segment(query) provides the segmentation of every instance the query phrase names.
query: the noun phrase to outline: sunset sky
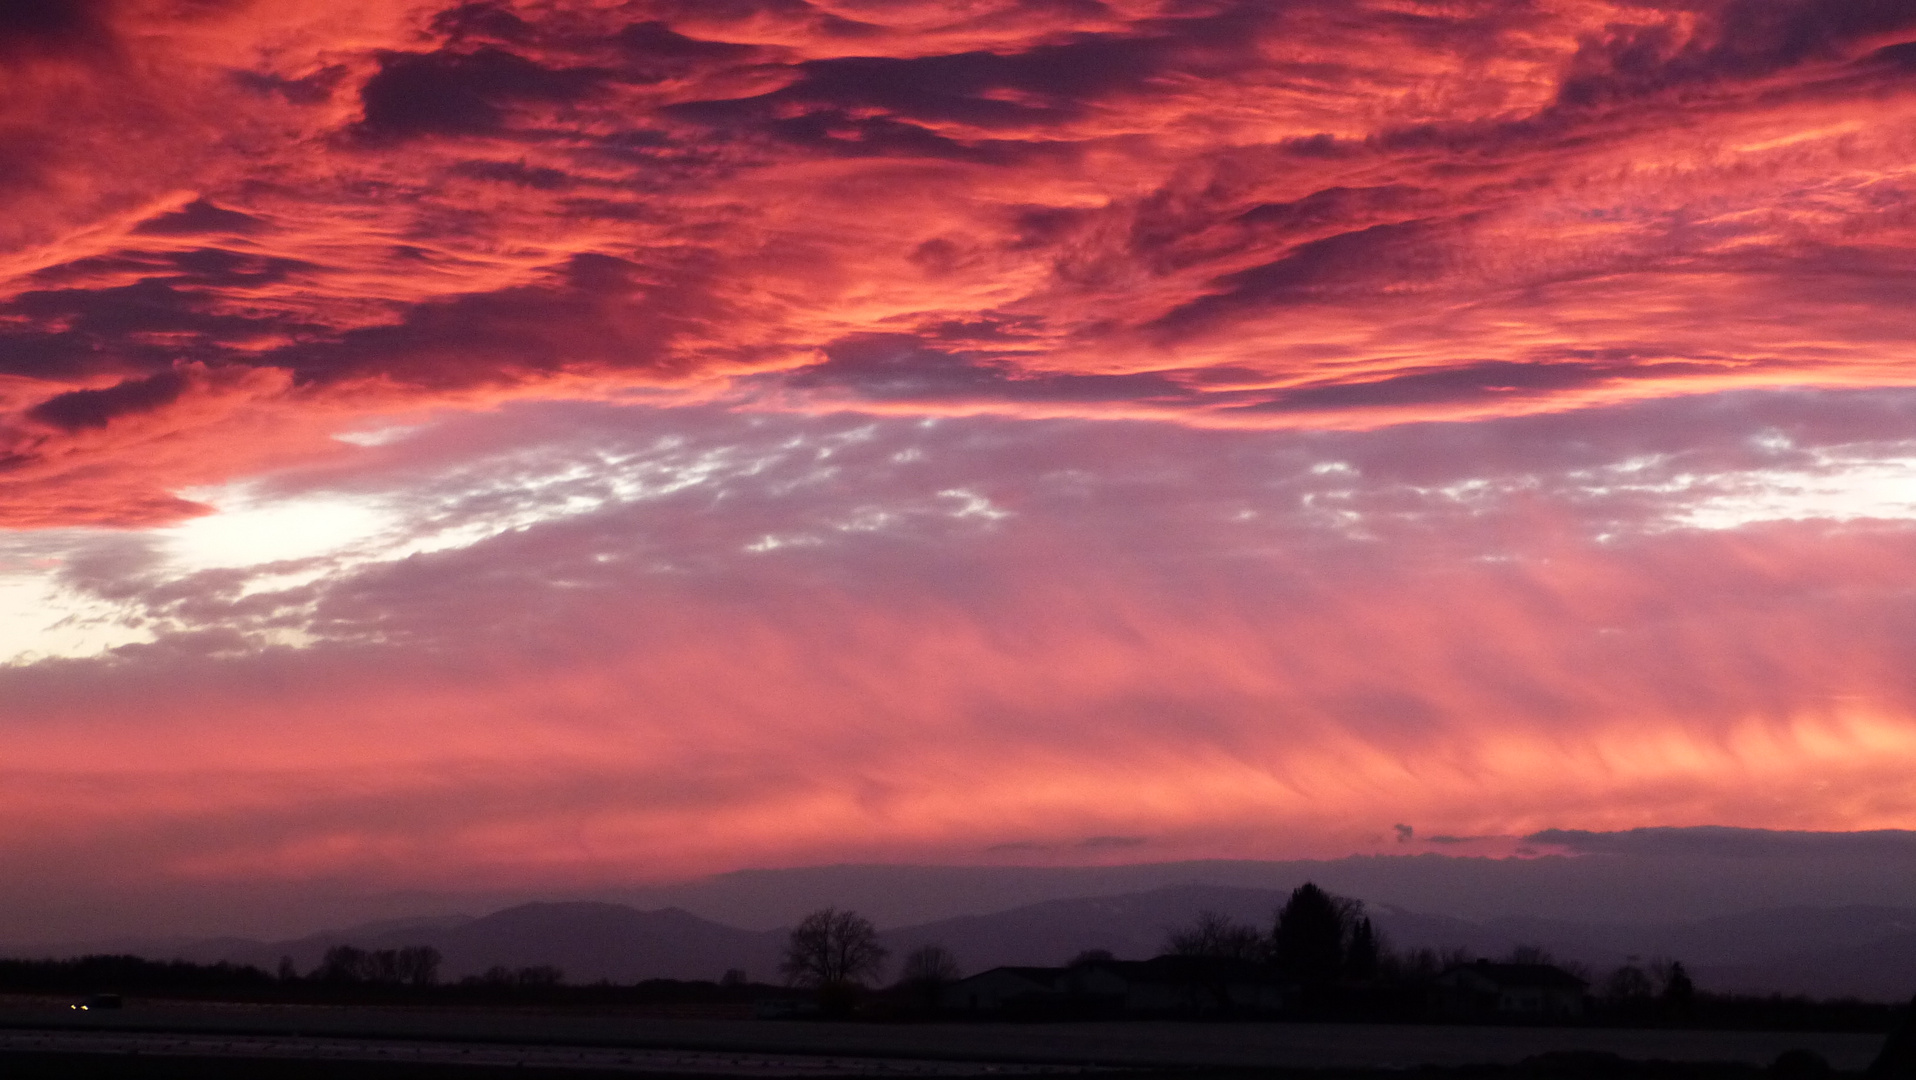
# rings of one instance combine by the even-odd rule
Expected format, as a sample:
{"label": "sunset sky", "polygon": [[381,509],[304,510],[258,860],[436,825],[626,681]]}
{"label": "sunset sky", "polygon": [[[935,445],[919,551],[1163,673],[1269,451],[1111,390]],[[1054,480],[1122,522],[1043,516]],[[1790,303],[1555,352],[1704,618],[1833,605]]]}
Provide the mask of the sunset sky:
{"label": "sunset sky", "polygon": [[494,0],[20,0],[0,6],[0,852],[5,892],[84,897],[106,913],[141,889],[237,887],[553,891],[832,862],[1069,864],[1462,850],[1504,855],[1535,831],[1709,825],[1808,830],[1916,829],[1916,4],[1898,0]]}

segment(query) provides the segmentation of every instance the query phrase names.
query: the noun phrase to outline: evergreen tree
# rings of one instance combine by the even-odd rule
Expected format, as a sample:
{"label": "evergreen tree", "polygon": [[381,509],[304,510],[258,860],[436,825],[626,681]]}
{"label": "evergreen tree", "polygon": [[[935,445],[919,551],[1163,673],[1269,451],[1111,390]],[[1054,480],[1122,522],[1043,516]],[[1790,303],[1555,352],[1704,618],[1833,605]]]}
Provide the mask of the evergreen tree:
{"label": "evergreen tree", "polygon": [[1320,989],[1334,984],[1342,973],[1345,954],[1345,926],[1336,899],[1313,883],[1306,883],[1295,890],[1278,914],[1273,935],[1273,955],[1278,965],[1310,989]]}
{"label": "evergreen tree", "polygon": [[1381,950],[1380,940],[1369,917],[1359,917],[1351,928],[1344,961],[1346,974],[1354,980],[1369,980],[1376,977],[1380,966]]}

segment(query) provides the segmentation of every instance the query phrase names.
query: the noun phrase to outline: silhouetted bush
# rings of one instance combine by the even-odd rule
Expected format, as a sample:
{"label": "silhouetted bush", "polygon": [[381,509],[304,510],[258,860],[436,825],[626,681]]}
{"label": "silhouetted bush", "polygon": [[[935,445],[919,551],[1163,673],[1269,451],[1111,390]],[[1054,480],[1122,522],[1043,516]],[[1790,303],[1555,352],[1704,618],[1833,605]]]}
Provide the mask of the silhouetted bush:
{"label": "silhouetted bush", "polygon": [[[334,984],[364,983],[386,985],[429,986],[436,983],[438,968],[442,958],[438,950],[429,946],[409,946],[404,948],[367,951],[348,945],[339,945],[328,950],[312,977],[321,981]],[[291,963],[287,958],[281,965],[282,978],[289,971]]]}
{"label": "silhouetted bush", "polygon": [[1164,952],[1168,955],[1254,961],[1264,960],[1269,954],[1269,942],[1256,927],[1238,922],[1216,911],[1205,910],[1200,912],[1192,926],[1170,930],[1165,939]]}

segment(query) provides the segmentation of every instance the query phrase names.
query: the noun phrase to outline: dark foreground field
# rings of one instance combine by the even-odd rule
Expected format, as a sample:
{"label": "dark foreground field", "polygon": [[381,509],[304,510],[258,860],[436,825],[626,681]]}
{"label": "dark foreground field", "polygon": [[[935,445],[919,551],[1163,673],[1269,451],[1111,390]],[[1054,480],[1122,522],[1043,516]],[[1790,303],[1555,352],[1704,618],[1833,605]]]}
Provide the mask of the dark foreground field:
{"label": "dark foreground field", "polygon": [[57,1000],[0,1002],[0,1077],[205,1078],[251,1077],[486,1080],[490,1076],[757,1077],[889,1077],[927,1080],[1116,1072],[1172,1080],[1360,1080],[1387,1076],[1461,1080],[1813,1080],[1817,1061],[1797,1055],[1811,1070],[1770,1068],[1787,1051],[1807,1051],[1839,1072],[1861,1073],[1883,1044],[1880,1034],[1360,1024],[1116,1022],[1017,1024],[893,1024],[685,1019],[527,1010],[458,1010],[127,1002],[125,1010],[79,1014]]}
{"label": "dark foreground field", "polygon": [[[595,1080],[711,1080],[703,1074],[653,1073],[599,1069],[590,1065],[454,1064],[353,1060],[272,1059],[22,1052],[0,1054],[0,1075],[10,1080]],[[1722,1063],[1634,1062],[1602,1055],[1551,1055],[1514,1064],[1395,1070],[1213,1069],[1159,1070],[1108,1070],[1097,1074],[1128,1080],[1854,1080],[1857,1074],[1811,1072]],[[998,1072],[971,1073],[967,1080],[997,1080]],[[1088,1071],[1068,1070],[1071,1075],[1089,1075]],[[1065,1075],[1058,1071],[1029,1075]]]}

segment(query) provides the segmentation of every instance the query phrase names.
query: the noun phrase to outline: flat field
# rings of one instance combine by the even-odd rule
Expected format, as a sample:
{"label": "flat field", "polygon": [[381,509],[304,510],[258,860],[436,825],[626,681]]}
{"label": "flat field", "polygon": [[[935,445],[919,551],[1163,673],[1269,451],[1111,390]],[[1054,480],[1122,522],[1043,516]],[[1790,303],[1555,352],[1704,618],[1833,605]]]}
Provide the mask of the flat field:
{"label": "flat field", "polygon": [[1882,1035],[1844,1033],[1301,1023],[1092,1022],[1074,1023],[844,1023],[792,1020],[705,1020],[525,1009],[423,1009],[186,1003],[130,1000],[122,1010],[79,1014],[63,1000],[0,999],[0,1034],[57,1033],[65,1038],[149,1033],[316,1038],[368,1043],[393,1042],[696,1051],[794,1059],[855,1058],[889,1063],[885,1072],[910,1073],[913,1063],[949,1076],[937,1063],[968,1063],[1015,1073],[1030,1065],[1164,1069],[1394,1069],[1512,1064],[1547,1053],[1608,1053],[1633,1061],[1710,1062],[1764,1066],[1788,1049],[1809,1049],[1843,1072],[1863,1070],[1881,1047]]}

